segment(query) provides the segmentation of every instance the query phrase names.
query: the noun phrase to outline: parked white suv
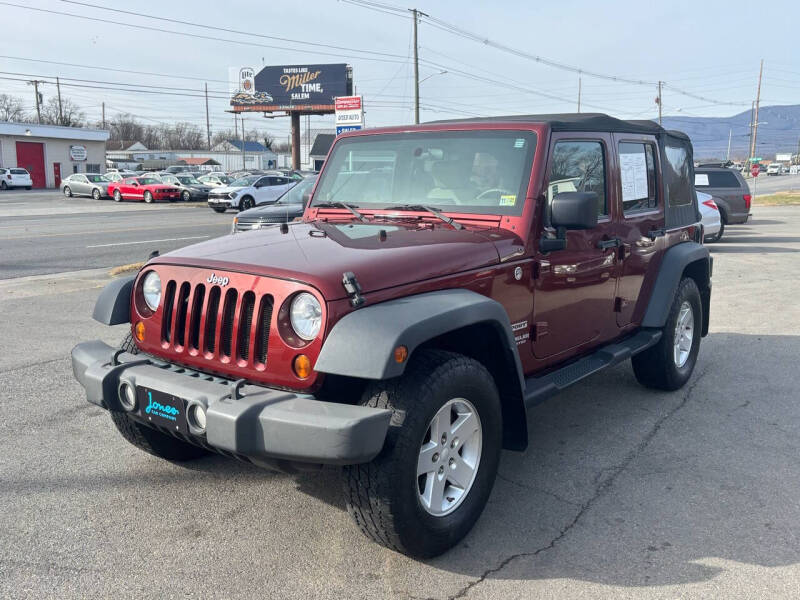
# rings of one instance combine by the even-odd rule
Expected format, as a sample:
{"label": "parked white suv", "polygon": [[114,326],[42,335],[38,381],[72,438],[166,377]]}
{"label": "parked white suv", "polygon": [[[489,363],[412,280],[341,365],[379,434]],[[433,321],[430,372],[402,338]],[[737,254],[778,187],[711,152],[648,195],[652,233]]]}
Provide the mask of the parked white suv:
{"label": "parked white suv", "polygon": [[0,189],[7,189],[23,187],[29,191],[32,187],[32,180],[29,173],[26,169],[17,167],[11,168],[0,168]]}
{"label": "parked white suv", "polygon": [[246,210],[258,205],[269,204],[276,202],[278,198],[296,184],[296,180],[279,175],[269,174],[243,177],[235,181],[228,187],[219,187],[210,191],[208,202],[210,207],[216,212],[224,212],[229,208],[236,208],[240,210]]}

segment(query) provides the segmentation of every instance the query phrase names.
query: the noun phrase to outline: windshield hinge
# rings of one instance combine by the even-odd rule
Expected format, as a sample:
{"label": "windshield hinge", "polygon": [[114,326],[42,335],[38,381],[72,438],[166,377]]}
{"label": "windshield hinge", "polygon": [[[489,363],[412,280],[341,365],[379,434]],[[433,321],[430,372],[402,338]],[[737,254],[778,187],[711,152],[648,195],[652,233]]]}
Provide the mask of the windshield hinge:
{"label": "windshield hinge", "polygon": [[342,282],[344,288],[350,298],[350,303],[355,309],[365,303],[365,299],[361,294],[362,289],[353,272],[344,272]]}

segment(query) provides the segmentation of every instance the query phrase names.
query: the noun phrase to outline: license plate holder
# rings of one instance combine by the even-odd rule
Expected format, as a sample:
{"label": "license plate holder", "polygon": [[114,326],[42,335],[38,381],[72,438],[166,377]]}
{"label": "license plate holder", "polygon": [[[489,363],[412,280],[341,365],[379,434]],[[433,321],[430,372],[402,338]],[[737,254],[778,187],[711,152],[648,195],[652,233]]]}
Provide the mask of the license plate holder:
{"label": "license plate holder", "polygon": [[144,387],[137,387],[137,398],[139,409],[139,416],[144,420],[180,433],[187,434],[188,430],[186,415],[186,401],[180,398],[164,392]]}

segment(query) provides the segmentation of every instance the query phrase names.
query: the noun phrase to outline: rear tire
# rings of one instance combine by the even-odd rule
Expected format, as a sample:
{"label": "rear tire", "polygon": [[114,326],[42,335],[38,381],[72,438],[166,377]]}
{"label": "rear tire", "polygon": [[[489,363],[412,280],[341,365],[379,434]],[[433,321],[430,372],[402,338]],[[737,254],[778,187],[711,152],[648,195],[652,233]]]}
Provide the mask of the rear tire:
{"label": "rear tire", "polygon": [[7,182],[3,181],[1,182],[0,183],[0,189],[5,190],[9,189],[8,188]]}
{"label": "rear tire", "polygon": [[185,190],[182,194],[182,199],[184,202],[188,202],[191,201],[191,196],[190,192],[186,191]]}
{"label": "rear tire", "polygon": [[641,385],[651,388],[672,391],[682,388],[690,378],[695,366],[699,350],[703,318],[700,294],[698,287],[693,279],[685,277],[680,282],[662,332],[662,336],[657,344],[631,358],[634,374]]}
{"label": "rear tire", "polygon": [[379,455],[369,463],[344,467],[342,474],[348,512],[364,534],[379,544],[413,557],[431,557],[441,554],[456,545],[471,529],[483,510],[491,492],[497,471],[502,443],[502,417],[499,395],[492,376],[481,363],[458,354],[435,350],[422,350],[413,356],[403,376],[369,385],[364,394],[362,405],[392,409],[393,413],[384,446]]}
{"label": "rear tire", "polygon": [[32,186],[26,186],[25,189],[29,191],[32,189]]}
{"label": "rear tire", "polygon": [[73,195],[69,186],[65,186],[63,192],[66,197],[72,197]]}
{"label": "rear tire", "polygon": [[715,243],[720,241],[723,235],[725,225],[723,220],[721,219],[720,227],[719,231],[715,234],[710,236],[706,236],[704,240],[707,243]]}
{"label": "rear tire", "polygon": [[[210,453],[202,448],[177,439],[141,424],[129,417],[127,413],[114,411],[109,411],[113,423],[124,439],[137,448],[162,459],[178,462],[192,460],[205,456]],[[133,341],[132,337],[129,332],[120,344],[120,348],[132,354],[138,354],[138,349]]]}
{"label": "rear tire", "polygon": [[100,190],[95,188],[92,192],[92,198],[95,200],[100,200],[101,196]]}

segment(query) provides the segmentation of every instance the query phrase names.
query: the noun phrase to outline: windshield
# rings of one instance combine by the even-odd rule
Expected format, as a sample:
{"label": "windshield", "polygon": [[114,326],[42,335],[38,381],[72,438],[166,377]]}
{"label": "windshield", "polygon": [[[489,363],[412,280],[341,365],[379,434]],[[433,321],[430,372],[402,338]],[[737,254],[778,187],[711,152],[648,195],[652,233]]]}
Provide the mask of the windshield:
{"label": "windshield", "polygon": [[278,199],[277,203],[284,204],[302,204],[304,195],[310,192],[316,179],[317,178],[311,177],[302,180],[295,185]]}
{"label": "windshield", "polygon": [[530,171],[536,144],[536,134],[528,131],[440,131],[406,134],[391,134],[346,138],[336,143],[324,169],[312,204],[341,202],[364,208],[390,208],[406,205],[426,205],[450,212],[496,214],[521,214],[530,177]]}
{"label": "windshield", "polygon": [[248,187],[254,184],[261,176],[259,175],[252,175],[239,178],[234,181],[229,185],[232,187]]}
{"label": "windshield", "polygon": [[86,175],[87,178],[90,182],[95,183],[109,182],[110,180],[106,177],[102,175]]}
{"label": "windshield", "polygon": [[199,182],[194,177],[190,176],[180,176],[176,178],[183,184],[186,185],[199,184]]}

